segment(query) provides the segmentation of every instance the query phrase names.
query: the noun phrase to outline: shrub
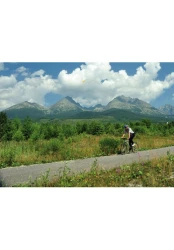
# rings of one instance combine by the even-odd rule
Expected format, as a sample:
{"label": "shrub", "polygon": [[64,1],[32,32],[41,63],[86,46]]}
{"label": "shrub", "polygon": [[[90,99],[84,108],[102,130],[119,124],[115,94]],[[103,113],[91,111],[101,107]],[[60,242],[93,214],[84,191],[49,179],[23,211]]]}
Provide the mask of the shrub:
{"label": "shrub", "polygon": [[62,133],[64,134],[65,138],[66,138],[76,135],[77,133],[76,127],[72,125],[68,124],[63,124],[62,127]]}
{"label": "shrub", "polygon": [[112,154],[116,153],[119,143],[119,140],[118,140],[111,138],[103,138],[105,139],[101,139],[99,142],[100,148],[102,152],[106,155]]}
{"label": "shrub", "polygon": [[24,136],[21,130],[17,130],[12,137],[12,140],[19,141],[20,141],[24,140]]}
{"label": "shrub", "polygon": [[41,151],[40,149],[40,154],[43,155],[56,153],[60,151],[61,145],[60,141],[56,139],[50,139],[44,146],[43,144]]}
{"label": "shrub", "polygon": [[3,153],[1,153],[1,162],[3,162],[5,166],[12,166],[15,161],[16,151],[12,148],[7,148],[9,149],[5,149]]}
{"label": "shrub", "polygon": [[148,130],[145,126],[136,126],[133,128],[134,132],[138,133],[142,134],[140,133],[144,134],[148,134],[149,131]]}
{"label": "shrub", "polygon": [[104,131],[104,125],[103,124],[96,121],[92,121],[89,126],[88,129],[88,133],[94,135],[101,135]]}

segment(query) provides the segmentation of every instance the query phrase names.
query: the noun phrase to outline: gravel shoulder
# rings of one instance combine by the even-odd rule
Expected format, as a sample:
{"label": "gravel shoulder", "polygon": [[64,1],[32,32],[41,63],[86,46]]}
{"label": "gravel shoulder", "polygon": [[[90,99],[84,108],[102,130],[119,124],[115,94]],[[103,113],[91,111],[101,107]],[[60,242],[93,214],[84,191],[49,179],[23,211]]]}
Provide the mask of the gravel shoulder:
{"label": "gravel shoulder", "polygon": [[11,167],[0,169],[0,186],[6,187],[10,187],[19,183],[23,183],[29,180],[34,180],[44,174],[49,170],[49,174],[50,178],[56,175],[61,175],[63,170],[67,166],[72,173],[76,173],[80,172],[89,171],[92,165],[96,162],[98,166],[104,169],[110,169],[118,167],[122,165],[129,164],[136,162],[148,161],[154,158],[159,158],[167,155],[167,151],[174,155],[174,146],[170,146],[172,147],[167,147],[158,149],[154,149],[145,151],[141,151],[134,153],[123,155],[116,155],[96,157],[84,159],[65,161],[56,162],[41,164],[36,164],[24,166],[15,167]]}

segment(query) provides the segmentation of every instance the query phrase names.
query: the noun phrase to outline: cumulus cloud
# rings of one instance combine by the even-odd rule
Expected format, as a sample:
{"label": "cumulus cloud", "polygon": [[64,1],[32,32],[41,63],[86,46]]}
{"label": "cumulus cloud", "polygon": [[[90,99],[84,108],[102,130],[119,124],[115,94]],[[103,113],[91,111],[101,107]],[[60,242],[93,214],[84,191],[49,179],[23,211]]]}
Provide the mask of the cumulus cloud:
{"label": "cumulus cloud", "polygon": [[0,71],[4,70],[4,63],[0,62]]}
{"label": "cumulus cloud", "polygon": [[37,71],[30,75],[33,77],[36,76],[40,76],[44,74],[44,70],[40,69],[42,70]]}
{"label": "cumulus cloud", "polygon": [[158,73],[161,68],[159,63],[147,63],[142,67],[137,68],[135,75],[129,76],[125,70],[121,70],[117,72],[112,71],[109,63],[87,63],[81,66],[81,69],[74,70],[71,74],[67,74],[67,71],[63,70],[58,76],[58,82],[57,89],[60,94],[65,94],[69,95],[82,105],[86,106],[95,105],[99,103],[106,105],[110,101],[119,95],[123,95],[141,99],[147,102],[149,102],[159,96],[164,90],[172,85],[172,82],[167,79],[163,81],[156,80]]}
{"label": "cumulus cloud", "polygon": [[9,76],[0,76],[0,89],[8,89],[10,87],[14,87],[17,81],[15,77],[15,75],[11,75]]}
{"label": "cumulus cloud", "polygon": [[50,77],[52,76],[46,75],[44,76],[42,75],[38,77],[26,77],[21,81],[17,81],[15,74],[10,76],[0,76],[0,93],[1,97],[0,102],[0,106],[1,110],[3,110],[18,103],[25,101],[32,101],[42,105],[44,105],[44,96],[49,92],[54,92],[55,90],[55,82],[57,82]]}
{"label": "cumulus cloud", "polygon": [[21,73],[27,70],[24,66],[22,66],[18,68],[17,67],[16,72],[17,72]]}
{"label": "cumulus cloud", "polygon": [[22,74],[20,75],[25,77],[29,75],[28,70],[28,69],[23,66],[20,67],[16,69],[17,74]]}
{"label": "cumulus cloud", "polygon": [[174,74],[172,71],[162,82],[158,78],[158,74],[161,68],[160,63],[147,63],[142,67],[137,68],[135,75],[129,75],[124,69],[117,71],[112,70],[110,63],[94,63],[90,62],[81,65],[80,67],[68,74],[67,70],[63,69],[61,72],[57,72],[57,77],[55,80],[51,75],[47,75],[44,70],[41,69],[37,71],[27,75],[28,70],[24,67],[17,68],[16,72],[22,74],[26,73],[24,79],[19,81],[17,80],[15,75],[6,76],[0,75],[0,92],[1,96],[0,103],[1,110],[9,107],[15,104],[25,101],[32,101],[45,106],[45,95],[50,92],[58,94],[62,96],[71,96],[74,100],[78,102],[83,106],[93,106],[99,103],[105,105],[117,96],[122,95],[129,96],[133,98],[138,98],[147,102],[150,102],[159,96],[167,89],[174,85]]}

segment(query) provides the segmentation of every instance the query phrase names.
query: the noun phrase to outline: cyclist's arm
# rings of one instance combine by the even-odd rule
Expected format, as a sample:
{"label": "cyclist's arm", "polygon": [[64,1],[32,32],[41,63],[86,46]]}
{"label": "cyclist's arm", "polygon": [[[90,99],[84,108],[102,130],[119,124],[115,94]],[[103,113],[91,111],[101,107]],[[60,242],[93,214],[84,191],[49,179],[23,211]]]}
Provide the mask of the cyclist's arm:
{"label": "cyclist's arm", "polygon": [[[126,138],[125,137],[126,134],[123,134],[122,137],[122,138]],[[130,138],[130,134],[127,135],[129,135],[128,140]]]}
{"label": "cyclist's arm", "polygon": [[122,138],[125,138],[126,134],[128,134],[128,140],[130,136],[130,132],[128,132],[125,130],[122,136]]}
{"label": "cyclist's arm", "polygon": [[130,131],[128,134],[128,139],[130,139]]}

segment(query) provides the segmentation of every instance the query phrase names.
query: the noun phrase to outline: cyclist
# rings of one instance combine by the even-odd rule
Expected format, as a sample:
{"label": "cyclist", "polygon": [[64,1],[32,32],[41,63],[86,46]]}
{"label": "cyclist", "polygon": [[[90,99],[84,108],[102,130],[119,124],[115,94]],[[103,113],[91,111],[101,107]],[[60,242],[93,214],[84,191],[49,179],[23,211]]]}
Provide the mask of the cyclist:
{"label": "cyclist", "polygon": [[135,145],[133,141],[134,136],[135,138],[135,133],[128,125],[124,125],[124,132],[122,138],[124,138],[126,133],[127,135],[128,133],[129,145],[129,151],[132,150],[132,146],[134,146]]}

